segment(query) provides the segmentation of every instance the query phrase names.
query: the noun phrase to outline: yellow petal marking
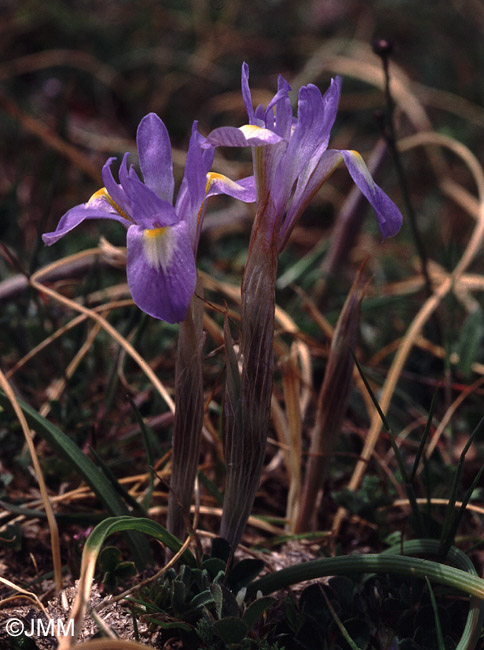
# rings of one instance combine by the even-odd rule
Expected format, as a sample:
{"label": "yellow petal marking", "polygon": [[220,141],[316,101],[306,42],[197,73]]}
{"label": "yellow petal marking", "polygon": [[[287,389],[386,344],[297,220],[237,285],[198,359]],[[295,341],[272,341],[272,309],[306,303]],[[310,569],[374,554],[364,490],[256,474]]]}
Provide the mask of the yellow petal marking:
{"label": "yellow petal marking", "polygon": [[207,173],[206,191],[206,195],[213,183],[217,180],[226,180],[224,179],[230,180],[227,177],[219,173],[213,172],[212,172]]}
{"label": "yellow petal marking", "polygon": [[99,199],[103,199],[109,203],[120,216],[132,223],[135,223],[131,217],[114,201],[107,191],[105,186],[94,193],[89,199],[88,204],[89,204]]}
{"label": "yellow petal marking", "polygon": [[222,174],[214,172],[210,172],[207,174],[206,195],[216,180],[221,181],[224,186],[233,188],[234,189],[241,188],[241,186],[236,182],[232,180],[226,176]]}
{"label": "yellow petal marking", "polygon": [[213,183],[217,180],[223,180],[230,181],[227,177],[221,174],[214,172],[209,172],[206,177],[207,179],[206,183],[205,196],[201,203],[199,211],[197,215],[197,229],[201,218],[205,203],[206,197]]}

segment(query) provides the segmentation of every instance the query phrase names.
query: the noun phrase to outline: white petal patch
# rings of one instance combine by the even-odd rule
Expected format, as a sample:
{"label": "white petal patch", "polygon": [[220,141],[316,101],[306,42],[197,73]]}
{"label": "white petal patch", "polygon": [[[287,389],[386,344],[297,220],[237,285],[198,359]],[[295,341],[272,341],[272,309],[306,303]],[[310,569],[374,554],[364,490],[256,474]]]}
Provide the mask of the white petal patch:
{"label": "white petal patch", "polygon": [[269,129],[255,125],[243,125],[242,127],[238,127],[249,145],[253,145],[258,146],[268,144],[274,144],[280,142],[283,138],[273,131]]}
{"label": "white petal patch", "polygon": [[266,130],[256,125],[244,125],[241,127],[239,127],[239,129],[248,140],[253,137],[258,137],[261,133],[261,132]]}
{"label": "white petal patch", "polygon": [[145,229],[143,232],[143,246],[146,259],[150,267],[165,272],[171,261],[176,247],[176,236],[173,228],[166,226],[166,227],[151,229]]}

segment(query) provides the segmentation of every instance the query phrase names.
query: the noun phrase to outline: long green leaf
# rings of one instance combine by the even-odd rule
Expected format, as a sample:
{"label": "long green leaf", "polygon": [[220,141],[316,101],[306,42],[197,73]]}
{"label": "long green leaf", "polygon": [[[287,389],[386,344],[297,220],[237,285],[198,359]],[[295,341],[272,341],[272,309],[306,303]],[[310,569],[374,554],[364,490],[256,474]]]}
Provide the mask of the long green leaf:
{"label": "long green leaf", "polygon": [[248,588],[247,595],[253,595],[259,590],[264,594],[269,594],[297,583],[326,576],[339,575],[346,575],[354,573],[387,573],[425,579],[426,576],[434,582],[455,588],[464,593],[473,595],[480,599],[484,600],[484,580],[474,575],[470,575],[464,571],[432,561],[397,555],[369,554],[324,558],[289,567],[268,575],[252,583]]}
{"label": "long green leaf", "polygon": [[[82,557],[80,577],[76,597],[71,608],[70,617],[74,622],[74,638],[76,638],[82,625],[90,595],[97,560],[105,540],[112,534],[127,531],[134,531],[151,536],[159,540],[176,553],[182,546],[181,542],[158,523],[146,518],[138,518],[130,516],[122,516],[109,518],[98,524],[91,533],[84,546]],[[185,550],[181,559],[183,563],[195,568],[196,564],[195,558],[189,550]]]}
{"label": "long green leaf", "polygon": [[[356,555],[325,558],[303,563],[280,570],[259,579],[250,584],[247,589],[247,598],[254,597],[259,590],[265,595],[303,581],[327,576],[363,573],[386,573],[424,579],[456,589],[471,596],[470,610],[463,633],[456,650],[472,650],[477,642],[480,632],[483,618],[484,598],[484,580],[478,577],[475,569],[470,560],[464,553],[453,547],[449,551],[447,559],[461,568],[455,568],[428,560],[400,555],[401,545],[397,544],[380,554]],[[423,539],[405,542],[402,549],[406,553],[437,555],[440,551],[439,540]]]}
{"label": "long green leaf", "polygon": [[[62,458],[79,474],[95,493],[110,515],[117,516],[130,515],[129,509],[111,484],[103,474],[66,434],[42,416],[24,401],[18,400],[20,406],[31,428],[35,430],[50,446]],[[147,541],[140,535],[136,533],[129,533],[128,536],[133,554],[133,559],[139,569],[143,568],[151,557],[151,552]],[[11,405],[4,392],[0,391],[0,405],[6,409],[11,410]]]}
{"label": "long green leaf", "polygon": [[[105,540],[112,534],[127,531],[136,531],[150,536],[162,542],[175,553],[181,548],[182,542],[158,523],[150,519],[126,516],[108,518],[98,524],[91,533],[85,544],[84,552],[87,556],[93,554],[98,554]],[[194,568],[196,567],[196,559],[190,551],[186,550],[181,558],[182,562]]]}
{"label": "long green leaf", "polygon": [[117,493],[126,504],[132,508],[131,514],[141,517],[147,517],[148,514],[142,505],[136,501],[136,500],[119,482],[111,470],[94,448],[89,445],[89,452],[104,475],[106,477]]}

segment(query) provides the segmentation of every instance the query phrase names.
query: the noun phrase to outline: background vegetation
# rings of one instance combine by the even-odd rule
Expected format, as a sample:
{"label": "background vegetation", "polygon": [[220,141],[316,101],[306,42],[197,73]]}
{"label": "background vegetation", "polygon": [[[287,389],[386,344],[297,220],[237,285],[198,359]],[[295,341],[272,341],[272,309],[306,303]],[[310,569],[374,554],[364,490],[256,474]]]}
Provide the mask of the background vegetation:
{"label": "background vegetation", "polygon": [[[299,437],[303,469],[310,430],[326,365],[331,333],[358,268],[365,259],[369,285],[362,305],[358,359],[397,439],[405,467],[411,468],[427,423],[428,437],[412,483],[417,499],[421,499],[423,536],[440,538],[458,501],[472,488],[472,500],[457,529],[456,544],[469,555],[482,576],[483,481],[473,482],[484,460],[483,438],[478,431],[461,467],[455,494],[450,493],[461,453],[483,414],[484,377],[482,299],[484,268],[480,232],[484,222],[483,127],[483,7],[479,0],[428,1],[391,0],[265,1],[220,0],[202,1],[3,0],[0,4],[0,281],[1,368],[16,395],[64,432],[122,492],[123,503],[138,502],[150,517],[164,524],[172,417],[162,392],[173,392],[176,327],[148,318],[128,302],[123,263],[124,231],[115,224],[87,223],[53,247],[45,249],[40,238],[72,206],[86,201],[101,185],[100,170],[108,156],[136,150],[134,135],[140,118],[155,110],[167,125],[174,147],[175,175],[180,180],[192,121],[197,118],[202,134],[221,124],[242,125],[246,117],[240,93],[240,63],[249,62],[254,101],[264,103],[273,96],[279,72],[296,88],[311,81],[324,90],[334,74],[344,75],[343,95],[331,147],[358,149],[368,161],[380,158],[374,177],[404,212],[404,226],[398,237],[382,244],[371,209],[361,206],[350,233],[337,230],[352,184],[345,171],[338,171],[312,202],[281,258],[277,301],[285,316],[279,322],[275,399],[283,415],[274,428],[267,455],[267,468],[244,544],[266,549],[291,533],[285,520],[289,487],[299,480],[284,435]],[[408,493],[389,438],[361,382],[355,382],[318,519],[319,534],[298,545],[294,560],[333,553],[379,552],[392,540],[416,536],[415,519],[409,515]],[[220,441],[223,359],[220,312],[226,302],[237,315],[236,293],[246,255],[252,210],[217,199],[210,206],[199,253],[199,267],[205,272],[210,321],[206,349],[206,413],[197,526],[203,539],[217,532],[224,472]],[[51,541],[31,457],[17,418],[4,404],[0,426],[0,575],[46,598],[52,567]],[[109,511],[71,459],[44,436],[37,435],[34,442],[48,490],[58,516],[65,585],[77,578],[81,552],[90,527]],[[374,617],[365,647],[388,647],[374,629],[392,628],[388,644],[412,637],[415,647],[439,647],[433,632],[427,638],[424,623],[430,600],[425,585],[397,584],[382,577],[379,587],[385,605],[373,603],[364,586],[342,606],[348,584],[333,585],[341,611],[357,621]],[[380,151],[382,114],[388,109],[382,64],[370,45],[379,37],[394,44],[390,64],[396,131],[409,197],[424,250],[430,286],[426,288],[402,186],[391,154]],[[40,281],[77,304],[102,313],[123,339],[129,341],[162,384],[160,389],[111,334],[89,316],[68,328],[77,311],[27,284],[33,273],[55,261],[65,260]],[[219,150],[214,169],[237,179],[251,173],[249,155]],[[294,631],[303,603],[278,613],[301,647],[311,647],[315,626]],[[124,585],[131,572],[105,557],[106,586]],[[303,412],[301,433],[291,419],[291,389]],[[461,628],[451,625],[443,632],[449,647],[455,647]],[[456,600],[444,593],[441,602],[452,622]],[[289,350],[297,342],[300,366],[287,365]],[[398,608],[409,613],[400,629],[394,620]],[[290,634],[281,622],[269,642]],[[323,643],[344,644],[336,633],[332,642],[317,628]],[[325,602],[320,592],[305,597],[308,603]],[[91,257],[64,258],[94,248]],[[270,560],[281,554],[291,564],[291,552],[285,547]],[[120,541],[125,560],[135,559]],[[160,551],[151,547],[156,561],[161,562]]]}

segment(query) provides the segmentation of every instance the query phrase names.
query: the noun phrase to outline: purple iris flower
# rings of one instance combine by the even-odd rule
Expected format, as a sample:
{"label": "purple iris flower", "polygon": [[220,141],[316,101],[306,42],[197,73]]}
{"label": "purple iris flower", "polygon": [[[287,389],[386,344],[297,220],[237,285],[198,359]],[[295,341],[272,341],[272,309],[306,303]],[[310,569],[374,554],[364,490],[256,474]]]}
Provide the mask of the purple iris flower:
{"label": "purple iris flower", "polygon": [[[119,222],[127,228],[127,279],[133,299],[140,309],[153,316],[171,323],[184,320],[196,283],[196,269],[195,260],[207,198],[216,194],[224,193],[247,202],[255,201],[255,189],[252,177],[235,182],[220,174],[209,173],[214,158],[214,147],[199,134],[194,123],[187,156],[184,177],[173,206],[174,183],[170,139],[165,125],[156,114],[150,113],[141,120],[137,133],[137,145],[140,167],[144,181],[142,183],[132,164],[128,169],[127,160],[128,154],[124,155],[119,171],[119,184],[115,181],[111,169],[114,158],[108,159],[102,170],[104,188],[96,192],[87,203],[72,208],[60,220],[56,231],[42,235],[44,244],[52,245],[86,219],[111,219]],[[266,133],[265,138],[271,141],[273,134]],[[264,135],[255,141],[260,144],[264,141]]]}
{"label": "purple iris flower", "polygon": [[[337,114],[341,85],[341,77],[332,80],[324,96],[313,83],[300,88],[298,96],[298,115],[294,117],[288,94],[292,87],[279,75],[277,92],[266,108],[259,106],[254,110],[249,85],[249,68],[245,62],[242,67],[242,93],[250,124],[242,127],[223,127],[216,129],[209,134],[208,141],[214,145],[235,146],[252,145],[258,208],[264,211],[268,237],[275,237],[278,251],[283,249],[296,222],[314,195],[342,161],[356,184],[375,210],[380,230],[384,238],[394,236],[401,227],[402,215],[394,203],[373,180],[360,154],[355,151],[327,149],[331,130]],[[253,144],[258,130],[273,132],[279,139],[266,148]]]}

